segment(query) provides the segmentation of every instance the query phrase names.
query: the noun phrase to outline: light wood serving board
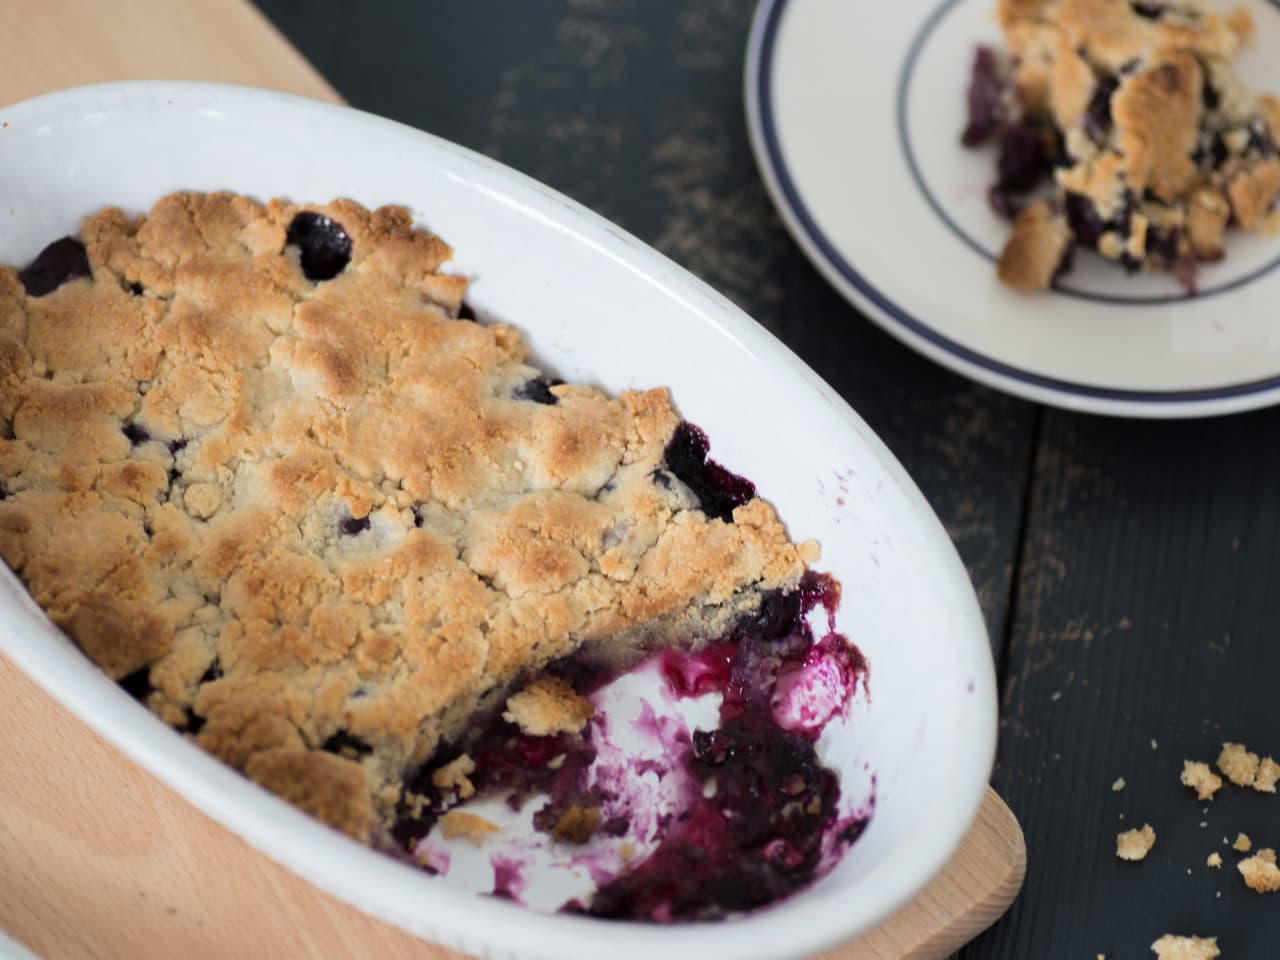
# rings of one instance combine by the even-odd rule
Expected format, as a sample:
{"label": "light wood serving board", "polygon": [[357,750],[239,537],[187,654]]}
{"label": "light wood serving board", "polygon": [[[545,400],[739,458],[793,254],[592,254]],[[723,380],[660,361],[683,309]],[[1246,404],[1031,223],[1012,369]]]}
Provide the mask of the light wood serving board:
{"label": "light wood serving board", "polygon": [[[45,957],[173,958],[236,957],[461,960],[460,954],[428,944],[339,902],[271,861],[123,757],[0,656],[0,927]],[[335,101],[340,97],[257,11],[243,0],[115,0],[106,6],[81,0],[25,0],[6,13],[4,56],[0,57],[0,105],[80,84],[129,79],[182,79],[242,83]],[[1021,827],[999,797],[989,790],[979,818],[948,868],[913,902],[868,936],[823,954],[821,960],[920,960],[944,957],[1002,916],[1020,888],[1026,865]]]}

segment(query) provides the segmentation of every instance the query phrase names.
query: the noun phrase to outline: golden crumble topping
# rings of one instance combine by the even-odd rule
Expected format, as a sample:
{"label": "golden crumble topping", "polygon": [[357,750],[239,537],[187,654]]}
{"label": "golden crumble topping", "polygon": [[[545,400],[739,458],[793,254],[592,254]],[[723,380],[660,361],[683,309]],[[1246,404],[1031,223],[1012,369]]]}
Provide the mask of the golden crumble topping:
{"label": "golden crumble topping", "polygon": [[1129,861],[1143,861],[1154,846],[1156,839],[1155,831],[1149,824],[1145,824],[1141,827],[1122,832],[1116,836],[1116,855],[1119,859]]}

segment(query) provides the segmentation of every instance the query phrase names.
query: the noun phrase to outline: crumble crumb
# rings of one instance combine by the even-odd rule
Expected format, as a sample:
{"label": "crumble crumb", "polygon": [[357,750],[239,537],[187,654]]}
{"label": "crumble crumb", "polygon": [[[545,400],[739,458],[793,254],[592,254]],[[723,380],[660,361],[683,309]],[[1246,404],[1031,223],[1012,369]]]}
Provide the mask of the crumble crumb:
{"label": "crumble crumb", "polygon": [[1117,793],[1123,791],[1126,786],[1126,780],[1122,777],[1118,777],[1113,783],[1111,787],[1112,791]]}
{"label": "crumble crumb", "polygon": [[440,826],[445,839],[450,840],[463,838],[478,846],[482,845],[487,836],[498,831],[499,827],[483,817],[456,809],[444,815],[440,820]]}
{"label": "crumble crumb", "polygon": [[1243,744],[1226,742],[1217,760],[1218,769],[1236,786],[1252,786],[1260,766],[1259,755],[1249,752]]}
{"label": "crumble crumb", "polygon": [[1231,847],[1237,851],[1247,853],[1252,849],[1252,842],[1248,835],[1240,832]]}
{"label": "crumble crumb", "polygon": [[570,807],[559,820],[551,832],[556,840],[566,843],[578,845],[585,844],[595,835],[600,825],[600,814],[595,807],[583,807],[575,805]]}
{"label": "crumble crumb", "polygon": [[1280,867],[1277,866],[1275,849],[1265,848],[1252,857],[1242,860],[1237,866],[1248,887],[1258,893],[1271,893],[1280,891]]}
{"label": "crumble crumb", "polygon": [[1184,764],[1180,779],[1182,784],[1195,790],[1199,801],[1205,801],[1212,800],[1213,796],[1223,785],[1223,779],[1212,772],[1207,763],[1195,761],[1184,760]]}
{"label": "crumble crumb", "polygon": [[1262,759],[1253,783],[1253,789],[1262,792],[1277,793],[1277,784],[1280,780],[1280,765],[1273,758],[1268,756]]}
{"label": "crumble crumb", "polygon": [[1195,936],[1191,937],[1176,936],[1166,934],[1152,944],[1151,949],[1159,960],[1212,960],[1220,956],[1216,937],[1203,938]]}
{"label": "crumble crumb", "polygon": [[459,800],[465,800],[475,795],[475,789],[469,778],[469,774],[475,772],[475,763],[469,755],[464,754],[434,771],[431,778],[434,786],[441,790],[455,789]]}
{"label": "crumble crumb", "polygon": [[503,719],[515,724],[525,733],[532,736],[550,736],[562,733],[570,734],[580,732],[594,714],[594,707],[590,702],[576,693],[565,681],[552,677],[543,677],[508,699]]}
{"label": "crumble crumb", "polygon": [[1244,44],[1249,44],[1253,39],[1256,28],[1256,21],[1247,6],[1241,4],[1229,11],[1224,19],[1227,26],[1239,39]]}
{"label": "crumble crumb", "polygon": [[1210,854],[1206,861],[1206,866],[1217,869],[1221,867],[1223,861],[1221,855],[1217,852],[1215,852]]}
{"label": "crumble crumb", "polygon": [[1150,746],[1153,751],[1158,750],[1158,741],[1153,737],[1150,741]]}
{"label": "crumble crumb", "polygon": [[1148,824],[1144,824],[1142,828],[1129,830],[1118,834],[1116,838],[1116,854],[1119,859],[1130,861],[1141,861],[1146,857],[1154,845],[1156,838],[1153,828]]}

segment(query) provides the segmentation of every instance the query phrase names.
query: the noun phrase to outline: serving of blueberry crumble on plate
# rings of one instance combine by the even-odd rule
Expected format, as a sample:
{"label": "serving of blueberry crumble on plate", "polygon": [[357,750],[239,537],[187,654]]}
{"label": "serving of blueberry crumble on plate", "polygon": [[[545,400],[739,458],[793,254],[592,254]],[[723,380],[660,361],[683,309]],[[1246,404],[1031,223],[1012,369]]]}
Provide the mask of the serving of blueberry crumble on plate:
{"label": "serving of blueberry crumble on plate", "polygon": [[[22,268],[0,268],[0,553],[48,615],[90,658],[167,724],[268,790],[352,837],[439,873],[449,867],[428,845],[435,832],[481,843],[498,828],[464,807],[487,796],[530,811],[535,829],[557,846],[622,851],[608,868],[595,863],[596,890],[559,908],[600,916],[665,921],[717,918],[767,905],[821,877],[867,825],[871,809],[848,810],[836,774],[819,759],[818,738],[866,681],[867,664],[834,626],[839,584],[808,569],[819,555],[815,542],[795,543],[751,483],[710,459],[708,438],[677,414],[665,389],[608,393],[556,380],[529,363],[526,343],[510,325],[478,322],[463,300],[466,279],[437,272],[452,251],[398,207],[264,205],[233,193],[167,195],[144,217],[104,208]],[[613,683],[635,669],[659,670],[670,701],[716,697],[713,719],[691,730],[646,713],[666,753],[641,771],[618,759],[601,701]],[[644,777],[664,783],[672,809],[642,810],[625,784]],[[493,895],[519,897],[518,865],[494,861]]]}
{"label": "serving of blueberry crumble on plate", "polygon": [[1231,61],[1254,27],[1243,7],[1221,17],[1196,0],[1000,0],[998,17],[1009,50],[981,47],[975,57],[968,96],[969,122],[963,136],[966,145],[998,144],[998,173],[989,195],[995,210],[1013,219],[1013,229],[998,263],[999,278],[1010,287],[1031,291],[1047,289],[1070,266],[1077,247],[1090,250],[1134,273],[1140,270],[1170,272],[1194,294],[1197,265],[1223,259],[1227,230],[1270,231],[1277,228],[1275,209],[1280,192],[1280,98],[1248,92],[1237,76]]}

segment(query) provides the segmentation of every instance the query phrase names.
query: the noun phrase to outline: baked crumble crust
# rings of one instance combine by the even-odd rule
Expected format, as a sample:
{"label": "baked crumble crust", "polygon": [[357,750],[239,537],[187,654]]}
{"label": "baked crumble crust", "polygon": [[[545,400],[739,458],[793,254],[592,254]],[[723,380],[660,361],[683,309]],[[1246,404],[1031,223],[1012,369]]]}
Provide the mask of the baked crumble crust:
{"label": "baked crumble crust", "polygon": [[[467,280],[438,272],[451,250],[397,206],[370,211],[346,199],[315,207],[215,193],[175,193],[138,218],[107,208],[84,220],[81,234],[93,275],[29,296],[16,269],[0,267],[0,553],[55,623],[112,677],[136,685],[154,713],[251,778],[355,837],[377,840],[403,797],[403,780],[447,743],[463,746],[469,730],[552,661],[578,653],[621,663],[674,640],[697,646],[757,609],[767,591],[793,588],[818,551],[814,543],[792,544],[771,506],[754,498],[733,510],[731,522],[706,516],[691,490],[665,468],[663,451],[681,421],[665,390],[628,391],[615,398],[587,386],[551,384],[528,361],[528,348],[514,327],[457,319]],[[308,258],[321,270],[327,253],[306,248],[305,232],[331,222],[349,237],[349,262],[330,279],[308,279]],[[461,765],[447,776],[461,794],[467,774]]]}
{"label": "baked crumble crust", "polygon": [[1252,848],[1252,842],[1248,835],[1241,832],[1237,836],[1236,840],[1232,844],[1232,849],[1245,853],[1249,852]]}
{"label": "baked crumble crust", "polygon": [[[1000,212],[1016,212],[1039,179],[1051,179],[1076,242],[1132,269],[1173,270],[1193,290],[1195,263],[1222,259],[1222,234],[1232,223],[1245,230],[1274,229],[1280,192],[1280,105],[1274,97],[1252,95],[1237,78],[1230,61],[1254,28],[1246,10],[1222,18],[1198,0],[1000,0],[999,18],[1010,56],[1002,70],[1019,103],[982,127],[985,136],[965,138],[970,145],[997,134],[1001,141],[1000,179],[993,191],[993,203]],[[1002,271],[1000,279],[1021,290],[1047,289],[1057,271]],[[1016,224],[1008,243],[1025,262],[1030,233]],[[1057,237],[1042,230],[1037,237],[1043,261],[1056,249]],[[991,87],[990,70],[984,67],[982,82]]]}
{"label": "baked crumble crust", "polygon": [[1062,269],[1065,259],[1069,256],[1072,244],[1071,231],[1064,216],[1054,210],[1047,201],[1040,201],[1023,210],[1015,220],[1013,233],[999,260],[997,273],[1004,283],[1014,288],[1029,291],[1047,288]]}

